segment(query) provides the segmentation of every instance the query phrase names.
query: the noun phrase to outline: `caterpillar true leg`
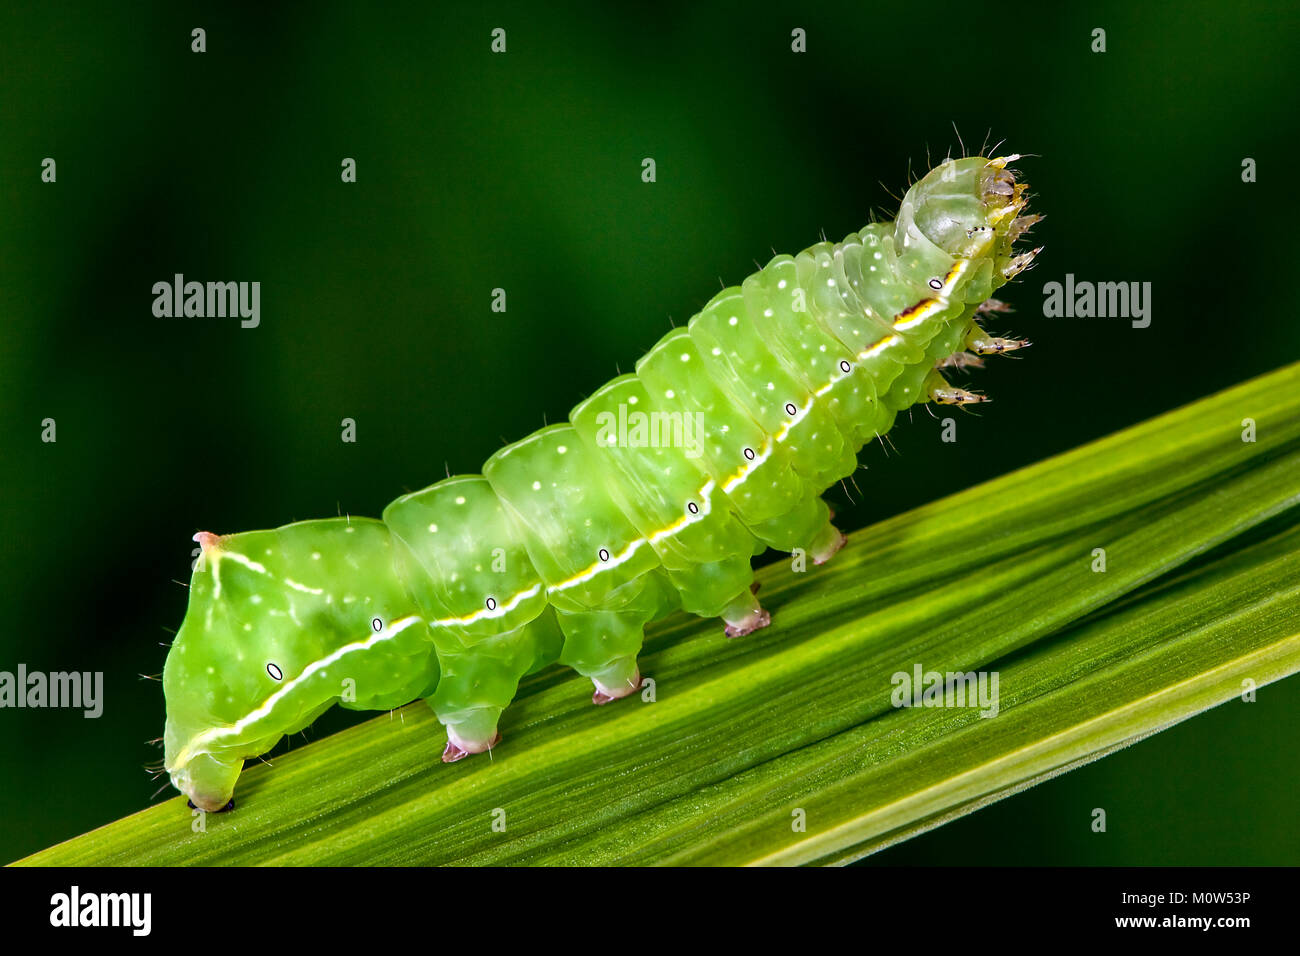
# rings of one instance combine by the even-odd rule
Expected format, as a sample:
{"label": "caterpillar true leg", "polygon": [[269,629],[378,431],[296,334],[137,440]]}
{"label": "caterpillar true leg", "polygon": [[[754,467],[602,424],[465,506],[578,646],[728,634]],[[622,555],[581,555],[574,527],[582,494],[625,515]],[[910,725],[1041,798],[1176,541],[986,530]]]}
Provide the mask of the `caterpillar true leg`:
{"label": "caterpillar true leg", "polygon": [[1002,271],[1004,276],[1009,279],[1030,268],[1037,255],[1041,252],[1042,246],[1015,256],[1003,267]]}
{"label": "caterpillar true leg", "polygon": [[986,366],[980,355],[969,352],[956,352],[939,360],[935,368],[953,368],[957,369],[974,368],[982,368]]}
{"label": "caterpillar true leg", "polygon": [[966,341],[966,348],[978,355],[1000,354],[1017,350],[1033,344],[1027,339],[1005,338],[989,336],[979,326],[974,326]]}
{"label": "caterpillar true leg", "polygon": [[952,405],[964,405],[991,401],[987,396],[952,386],[936,372],[926,379],[926,393],[929,400],[937,404]]}

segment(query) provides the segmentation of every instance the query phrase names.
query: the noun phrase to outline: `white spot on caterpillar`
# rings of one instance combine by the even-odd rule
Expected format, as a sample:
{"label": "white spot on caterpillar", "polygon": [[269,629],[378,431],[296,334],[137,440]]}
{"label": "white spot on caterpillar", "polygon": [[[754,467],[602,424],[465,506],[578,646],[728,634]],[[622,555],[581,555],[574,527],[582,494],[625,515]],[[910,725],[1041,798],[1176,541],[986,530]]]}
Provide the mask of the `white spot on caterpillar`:
{"label": "white spot on caterpillar", "polygon": [[428,526],[428,530],[431,534],[433,533],[437,533],[438,527],[436,523],[432,523]]}

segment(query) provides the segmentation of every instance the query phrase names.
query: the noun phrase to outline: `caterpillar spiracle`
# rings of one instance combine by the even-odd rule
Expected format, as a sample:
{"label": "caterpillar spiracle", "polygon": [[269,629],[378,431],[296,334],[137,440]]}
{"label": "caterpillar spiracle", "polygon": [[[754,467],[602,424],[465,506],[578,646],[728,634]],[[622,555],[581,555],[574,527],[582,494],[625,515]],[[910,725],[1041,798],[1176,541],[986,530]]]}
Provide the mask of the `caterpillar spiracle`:
{"label": "caterpillar spiracle", "polygon": [[[163,679],[167,710],[164,765],[172,784],[203,810],[227,808],[245,759],[260,755],[337,703],[352,709],[389,709],[423,697],[446,729],[445,762],[484,752],[499,741],[498,722],[524,675],[558,661],[592,680],[597,705],[627,696],[642,684],[637,662],[645,625],[676,610],[723,619],[727,637],[744,636],[771,621],[754,594],[751,558],[766,549],[802,550],[820,565],[845,543],[819,494],[855,471],[862,445],[889,430],[898,412],[917,403],[967,404],[984,397],[948,384],[940,370],[1025,346],[1027,341],[989,336],[980,326],[981,313],[1000,308],[990,294],[1026,267],[1039,250],[1017,252],[1012,245],[1035,222],[1010,157],[948,159],[909,187],[894,222],[876,222],[838,243],[821,242],[794,256],[779,255],[740,284],[717,293],[685,327],[668,332],[636,365],[572,409],[568,422],[547,427],[491,455],[480,474],[451,477],[391,502],[380,520],[353,517],[304,521],[269,530],[223,535],[201,532],[185,620],[168,654]],[[650,421],[695,423],[693,441],[647,441],[612,423],[629,420],[630,410]]]}

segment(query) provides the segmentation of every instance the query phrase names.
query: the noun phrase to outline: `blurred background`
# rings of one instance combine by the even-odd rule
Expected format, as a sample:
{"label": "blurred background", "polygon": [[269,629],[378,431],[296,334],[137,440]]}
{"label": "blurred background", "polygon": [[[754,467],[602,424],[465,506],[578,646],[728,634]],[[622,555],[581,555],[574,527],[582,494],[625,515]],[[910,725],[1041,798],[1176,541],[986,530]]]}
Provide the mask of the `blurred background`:
{"label": "blurred background", "polygon": [[[143,772],[165,717],[160,683],[166,643],[182,619],[195,531],[233,532],[340,513],[378,515],[390,499],[454,472],[474,472],[496,447],[553,421],[757,263],[860,228],[933,159],[1003,139],[1036,193],[1041,263],[1002,295],[1018,309],[995,326],[1033,339],[1023,361],[996,361],[970,379],[996,402],[958,420],[958,442],[941,443],[939,422],[921,410],[890,434],[898,455],[866,448],[857,503],[831,493],[843,527],[854,529],[1085,442],[1299,358],[1300,323],[1282,300],[1299,254],[1287,164],[1296,154],[1296,4],[1042,5],[824,3],[713,11],[696,2],[538,12],[521,3],[370,5],[324,2],[294,9],[248,4],[49,5],[0,12],[0,667],[104,672],[104,712],[0,710],[0,863],[146,807],[156,786]],[[1300,857],[1293,798],[1300,780],[1300,681],[1268,687],[1255,705],[1228,704],[1117,754],[871,858],[873,864],[1294,864]],[[1137,330],[1121,319],[1044,319],[1042,285],[1070,273],[1083,280],[1152,282],[1151,327]],[[152,285],[178,273],[200,281],[261,281],[261,321],[155,318]],[[335,711],[311,732],[315,738],[364,716]],[[1111,823],[1101,839],[1086,824],[1101,804]],[[1244,158],[1258,161],[1258,183],[1242,183]],[[343,158],[356,159],[357,182],[340,182]],[[489,51],[495,27],[506,29],[506,54]],[[43,158],[57,160],[57,182],[41,182]],[[357,442],[341,442],[341,419],[355,419]],[[807,53],[792,53],[792,29],[806,30]],[[206,53],[190,52],[194,27],[206,30]],[[57,443],[41,442],[43,419],[57,421]],[[507,311],[491,311],[494,288],[506,289]],[[645,157],[656,161],[657,182],[641,181]],[[1092,53],[1094,28],[1106,30],[1106,52]]]}

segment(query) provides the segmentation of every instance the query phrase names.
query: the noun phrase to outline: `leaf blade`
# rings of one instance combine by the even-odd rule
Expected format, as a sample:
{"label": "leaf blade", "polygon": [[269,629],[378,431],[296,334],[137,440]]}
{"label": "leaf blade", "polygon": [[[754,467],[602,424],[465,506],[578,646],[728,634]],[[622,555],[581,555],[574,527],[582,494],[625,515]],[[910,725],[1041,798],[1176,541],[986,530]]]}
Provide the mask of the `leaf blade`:
{"label": "leaf blade", "polygon": [[[529,679],[503,725],[508,747],[489,759],[440,765],[437,724],[421,703],[336,735],[246,772],[234,815],[207,817],[208,832],[195,834],[179,797],[18,862],[26,864],[688,863],[841,862],[988,801],[1070,762],[1071,752],[1049,748],[1011,771],[962,776],[990,763],[997,747],[928,718],[924,711],[893,709],[880,678],[912,661],[963,671],[1022,654],[1033,661],[1071,628],[1101,636],[1126,616],[1168,609],[1170,575],[1200,560],[1210,569],[1190,575],[1223,607],[1233,598],[1212,588],[1216,573],[1244,588],[1233,562],[1257,560],[1267,545],[1236,546],[1267,521],[1295,522],[1300,484],[1300,366],[1291,366],[1169,414],[859,532],[829,567],[804,576],[776,566],[763,570],[764,596],[778,624],[743,641],[723,642],[714,625],[675,617],[653,629],[643,670],[658,680],[659,700],[595,710],[577,679],[550,672]],[[1208,707],[1227,685],[1202,676],[1189,696],[1131,722],[1114,699],[1107,731],[1148,732],[1183,706]],[[794,840],[781,803],[806,777],[818,814],[835,823]],[[1020,732],[1043,736],[1079,699],[1060,696]],[[1207,673],[1248,658],[1247,642],[1230,630],[1216,662],[1198,656]],[[1250,662],[1280,676],[1300,667],[1285,634],[1267,658]],[[1161,649],[1127,644],[1132,680]],[[1094,575],[1087,566],[1098,539],[1108,547],[1108,572]],[[1116,743],[1106,734],[1084,734],[1079,745],[1101,754]],[[843,763],[864,740],[872,746],[867,771]],[[1079,661],[1047,657],[1038,664],[1058,679]],[[1241,442],[1238,422],[1254,417],[1260,440]],[[506,809],[506,833],[491,830],[492,810]],[[1285,581],[1266,575],[1262,584],[1284,595]]]}

